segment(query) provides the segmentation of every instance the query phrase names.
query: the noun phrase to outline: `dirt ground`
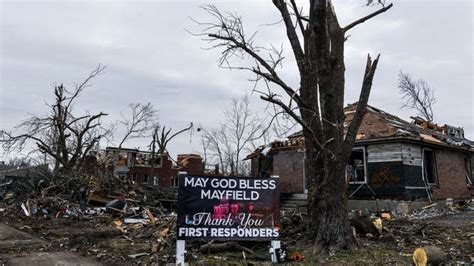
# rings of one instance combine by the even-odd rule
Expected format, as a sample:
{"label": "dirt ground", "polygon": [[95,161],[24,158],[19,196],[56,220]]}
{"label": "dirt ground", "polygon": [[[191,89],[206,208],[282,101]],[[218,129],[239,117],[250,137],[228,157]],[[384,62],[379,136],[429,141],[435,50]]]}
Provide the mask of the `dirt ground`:
{"label": "dirt ground", "polygon": [[[81,219],[69,217],[47,218],[0,214],[0,222],[16,228],[41,240],[39,244],[22,246],[20,242],[15,248],[0,251],[4,256],[26,252],[73,252],[107,265],[155,263],[162,264],[174,262],[175,245],[175,228],[172,224],[173,215],[160,218],[170,220],[170,222],[153,225],[140,225],[116,226],[117,219],[108,214],[87,219]],[[282,243],[287,248],[290,255],[294,252],[300,252],[304,257],[301,263],[308,264],[322,263],[405,264],[412,264],[411,255],[416,248],[427,245],[434,245],[439,247],[445,252],[450,263],[474,263],[474,211],[461,211],[453,215],[410,221],[406,218],[383,220],[384,230],[382,236],[369,239],[365,236],[360,236],[361,248],[353,252],[341,251],[331,256],[312,254],[311,244],[304,240],[304,231],[296,233],[290,228],[284,228]],[[242,243],[242,245],[252,250],[253,254],[239,251],[211,254],[202,254],[198,249],[204,242],[187,242],[187,261],[197,265],[220,264],[240,265],[245,264],[269,264],[268,243]]]}
{"label": "dirt ground", "polygon": [[56,251],[46,252],[41,251],[47,244],[47,242],[39,239],[25,232],[16,229],[5,224],[0,223],[0,265],[33,265],[37,266],[48,265],[99,265],[93,260],[85,257],[73,252],[64,251],[54,252]]}
{"label": "dirt ground", "polygon": [[19,252],[30,251],[52,252],[67,251],[74,252],[93,259],[105,264],[151,262],[167,262],[169,258],[156,258],[153,256],[144,256],[145,260],[139,257],[135,259],[128,256],[131,255],[151,252],[151,242],[153,229],[143,230],[142,226],[138,226],[134,229],[130,229],[125,233],[112,224],[115,219],[109,216],[103,216],[88,220],[83,220],[68,218],[47,219],[26,217],[19,219],[2,221],[8,225],[14,227],[20,230],[31,234],[44,241],[45,245],[22,248],[18,245],[18,249],[10,250],[6,253],[10,254]]}
{"label": "dirt ground", "polygon": [[427,219],[412,221],[405,219],[383,220],[384,231],[381,237],[368,240],[367,238],[361,237],[360,239],[362,246],[360,249],[353,252],[339,252],[332,256],[323,256],[313,255],[309,245],[300,245],[295,241],[293,248],[288,249],[290,254],[292,249],[297,250],[302,250],[305,257],[304,263],[325,263],[388,264],[413,264],[412,255],[416,248],[429,245],[433,245],[441,248],[447,254],[447,262],[450,264],[466,264],[470,265],[474,263],[474,211],[462,211],[457,214]]}

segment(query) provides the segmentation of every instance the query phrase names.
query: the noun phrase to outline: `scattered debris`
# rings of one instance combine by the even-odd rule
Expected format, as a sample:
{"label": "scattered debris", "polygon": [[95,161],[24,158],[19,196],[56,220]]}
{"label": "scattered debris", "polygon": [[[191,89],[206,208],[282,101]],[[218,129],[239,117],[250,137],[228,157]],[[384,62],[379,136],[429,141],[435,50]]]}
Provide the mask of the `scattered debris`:
{"label": "scattered debris", "polygon": [[0,220],[30,233],[36,234],[49,242],[47,246],[41,247],[41,250],[52,251],[62,251],[66,250],[79,252],[86,256],[92,256],[105,264],[127,264],[131,263],[162,264],[175,261],[173,257],[176,227],[176,217],[171,208],[164,208],[162,202],[174,201],[176,197],[176,191],[159,189],[155,186],[137,185],[132,182],[114,177],[109,177],[100,179],[88,177],[68,178],[57,178],[53,180],[46,175],[30,179],[24,178],[11,180],[2,184],[0,203]]}
{"label": "scattered debris", "polygon": [[292,252],[288,258],[291,261],[299,262],[303,260],[304,258],[304,257],[300,252],[296,251]]}
{"label": "scattered debris", "polygon": [[437,205],[439,204],[433,203],[435,204],[428,205],[417,211],[414,211],[412,214],[408,215],[408,219],[411,220],[417,220],[431,218],[447,215],[450,215],[455,214],[459,211],[453,208],[444,208]]}
{"label": "scattered debris", "polygon": [[[26,193],[14,188],[16,181],[2,187],[6,189],[0,202],[0,220],[17,228],[42,238],[49,245],[40,247],[42,251],[73,251],[98,260],[104,264],[165,264],[174,262],[176,235],[176,214],[169,208],[164,207],[162,203],[175,198],[175,192],[159,190],[155,187],[137,186],[117,178],[112,178],[99,181],[91,179],[75,179],[68,184],[69,190],[59,188],[63,181],[57,184],[46,179],[41,185]],[[449,204],[445,207],[433,204],[407,215],[399,213],[395,210],[375,212],[361,211],[350,213],[351,222],[361,247],[359,263],[386,263],[391,261],[400,264],[407,264],[414,260],[413,251],[420,246],[426,255],[428,264],[436,258],[425,247],[434,245],[444,252],[447,262],[471,262],[471,255],[474,249],[474,228],[472,224],[472,201],[453,201],[453,205]],[[260,260],[268,260],[268,243],[249,243],[233,242],[221,243],[197,241],[188,241],[187,246],[187,261],[194,263],[214,264],[218,261],[238,261],[243,259],[249,263]],[[307,214],[296,209],[288,209],[281,212],[281,230],[282,242],[288,247],[286,261],[303,262],[310,264],[321,262],[354,262],[353,257],[333,256],[316,258],[312,254],[311,241],[307,237]],[[390,254],[374,261],[375,254]]]}
{"label": "scattered debris", "polygon": [[22,202],[21,207],[23,211],[26,216],[30,216],[30,213],[27,209],[24,203],[23,204]]}
{"label": "scattered debris", "polygon": [[369,213],[358,212],[351,218],[350,219],[351,227],[352,225],[355,229],[356,233],[362,235],[366,236],[369,238],[374,238],[372,237],[377,236],[381,235],[382,231],[382,221],[380,218],[372,220]]}
{"label": "scattered debris", "polygon": [[129,224],[148,224],[149,220],[145,218],[125,218],[124,221],[124,223]]}
{"label": "scattered debris", "polygon": [[251,254],[255,253],[250,249],[243,246],[237,243],[238,242],[233,242],[214,243],[210,243],[203,245],[202,245],[200,249],[201,253],[214,253],[219,252],[236,250],[240,251],[244,251]]}
{"label": "scattered debris", "polygon": [[115,199],[111,201],[106,204],[106,210],[110,212],[125,212],[127,208],[127,203],[124,198],[118,198],[120,199]]}
{"label": "scattered debris", "polygon": [[422,207],[422,210],[429,209],[437,206],[437,203],[435,203]]}
{"label": "scattered debris", "polygon": [[136,254],[129,255],[127,256],[133,259],[137,259],[136,258],[144,256],[149,255],[149,253],[140,253]]}

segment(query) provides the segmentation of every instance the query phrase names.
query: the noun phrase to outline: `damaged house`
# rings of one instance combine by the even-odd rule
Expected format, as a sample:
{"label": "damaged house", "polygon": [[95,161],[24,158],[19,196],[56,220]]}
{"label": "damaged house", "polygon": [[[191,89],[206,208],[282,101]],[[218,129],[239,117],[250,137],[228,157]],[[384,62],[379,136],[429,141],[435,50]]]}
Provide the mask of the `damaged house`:
{"label": "damaged house", "polygon": [[105,151],[105,156],[108,166],[108,170],[113,172],[113,174],[123,179],[127,179],[141,184],[145,184],[157,186],[163,188],[178,187],[178,176],[179,172],[184,172],[195,175],[203,175],[203,160],[201,156],[196,154],[178,154],[177,160],[173,160],[168,153],[151,155],[153,153],[146,151],[141,151],[137,149],[132,149],[111,147],[107,147]]}
{"label": "damaged house", "polygon": [[[367,112],[359,129],[350,160],[346,168],[346,177],[349,183],[348,194],[350,199],[395,199],[406,200],[427,199],[462,198],[468,197],[474,194],[474,179],[472,173],[472,169],[474,162],[474,143],[464,137],[463,129],[447,125],[441,126],[428,122],[418,117],[413,117],[411,123],[374,107],[368,106]],[[307,187],[304,175],[304,138],[301,132],[297,132],[284,141],[277,141],[257,149],[245,158],[251,160],[252,176],[276,175],[280,177],[281,193],[307,193]],[[345,109],[345,127],[350,123],[358,103],[348,105]]]}
{"label": "damaged house", "polygon": [[47,179],[51,174],[47,164],[37,165],[10,165],[6,164],[2,161],[0,161],[0,201],[4,198],[13,196],[12,192],[9,193],[8,186],[16,186],[20,188],[20,190],[30,190],[35,187],[39,187],[45,181],[42,179]]}

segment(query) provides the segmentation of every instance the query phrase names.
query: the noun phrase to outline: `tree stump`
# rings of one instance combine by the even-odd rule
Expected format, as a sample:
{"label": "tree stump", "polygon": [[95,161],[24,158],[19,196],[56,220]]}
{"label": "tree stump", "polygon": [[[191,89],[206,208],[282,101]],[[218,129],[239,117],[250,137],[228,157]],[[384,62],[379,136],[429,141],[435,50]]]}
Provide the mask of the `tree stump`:
{"label": "tree stump", "polygon": [[442,263],[446,261],[447,258],[445,253],[438,247],[434,246],[427,246],[420,248],[416,249],[413,255],[413,260],[416,266],[425,266],[428,264],[433,265],[437,265]]}

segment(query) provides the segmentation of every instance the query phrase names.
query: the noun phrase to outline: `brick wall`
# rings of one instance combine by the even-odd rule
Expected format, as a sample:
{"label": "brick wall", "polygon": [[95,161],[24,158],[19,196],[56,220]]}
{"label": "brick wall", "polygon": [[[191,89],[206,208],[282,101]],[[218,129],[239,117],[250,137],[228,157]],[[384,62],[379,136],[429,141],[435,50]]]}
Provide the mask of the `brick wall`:
{"label": "brick wall", "polygon": [[251,176],[254,177],[258,177],[258,156],[251,158]]}
{"label": "brick wall", "polygon": [[304,154],[303,152],[291,151],[285,151],[274,155],[273,160],[273,175],[278,175],[280,179],[280,191],[283,193],[304,193],[304,163],[303,165]]}
{"label": "brick wall", "polygon": [[153,176],[158,176],[159,178],[159,186],[162,188],[166,188],[171,187],[172,183],[172,178],[178,175],[178,169],[174,168],[172,162],[168,156],[164,155],[161,158],[161,166],[156,166],[153,170],[153,175],[152,175],[150,167],[140,166],[131,167],[127,174],[127,178],[131,179],[131,178],[135,176],[138,183],[144,183],[145,175],[148,176],[148,184],[153,186]]}
{"label": "brick wall", "polygon": [[[474,194],[474,186],[468,186],[466,179],[464,160],[467,153],[442,149],[435,149],[435,158],[437,166],[437,176],[439,185],[433,188],[433,199],[444,199],[449,197],[454,199],[467,198]],[[273,155],[273,175],[278,175],[280,178],[281,193],[304,193],[304,165],[303,163],[304,153],[293,150],[291,151],[282,151]],[[404,165],[405,169],[403,174],[399,176],[405,180],[412,179],[422,180],[421,174],[422,174],[421,166],[416,166]],[[252,167],[251,169],[253,177],[258,175],[258,162],[257,157],[251,160]],[[404,185],[411,186],[419,186],[423,188],[424,184],[408,182]],[[422,196],[411,193],[407,199],[411,200]],[[474,155],[471,155],[471,167],[474,172]],[[399,196],[403,194],[399,190],[395,195]],[[424,195],[424,191],[419,192]],[[369,182],[371,178],[369,173]],[[407,169],[410,167],[414,169]]]}
{"label": "brick wall", "polygon": [[145,177],[146,175],[148,178],[148,184],[153,186],[154,182],[153,177],[156,176],[159,178],[159,188],[168,188],[173,186],[173,179],[179,175],[177,174],[181,171],[186,172],[193,175],[203,175],[202,162],[202,158],[199,156],[191,155],[178,155],[178,162],[185,162],[183,166],[177,167],[174,166],[172,161],[168,155],[161,155],[161,165],[157,165],[153,170],[153,175],[151,172],[151,168],[146,166],[137,166],[131,167],[127,174],[127,178],[131,179],[135,177],[135,181],[138,183],[144,183]]}
{"label": "brick wall", "polygon": [[474,187],[474,154],[471,154],[470,159],[471,157],[471,174],[472,172],[471,181],[473,182],[473,186],[470,188]]}
{"label": "brick wall", "polygon": [[203,161],[202,157],[198,156],[194,156],[178,155],[177,161],[182,167],[181,171],[185,171],[189,174],[194,175],[198,175],[203,173]]}
{"label": "brick wall", "polygon": [[96,176],[98,171],[98,166],[97,157],[95,156],[90,155],[86,155],[84,159],[84,170],[86,174],[92,176]]}
{"label": "brick wall", "polygon": [[436,199],[452,198],[457,199],[470,197],[471,194],[474,194],[474,188],[469,188],[466,181],[464,159],[466,155],[465,153],[445,150],[435,150],[436,158],[437,170],[439,186],[433,187],[433,197]]}

